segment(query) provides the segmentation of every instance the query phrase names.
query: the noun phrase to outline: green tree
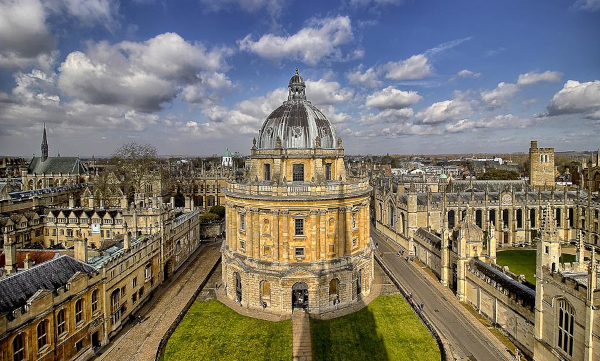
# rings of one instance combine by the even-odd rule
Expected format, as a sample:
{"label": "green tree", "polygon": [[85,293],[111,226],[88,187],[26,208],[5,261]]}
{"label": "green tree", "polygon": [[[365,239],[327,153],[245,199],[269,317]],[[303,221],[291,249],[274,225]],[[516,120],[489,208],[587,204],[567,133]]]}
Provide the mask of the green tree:
{"label": "green tree", "polygon": [[224,207],[220,205],[215,205],[210,208],[209,213],[215,214],[219,216],[220,219],[223,219],[225,216],[225,207]]}
{"label": "green tree", "polygon": [[200,222],[202,223],[206,223],[212,221],[219,220],[219,216],[216,214],[209,212],[205,212],[200,215]]}

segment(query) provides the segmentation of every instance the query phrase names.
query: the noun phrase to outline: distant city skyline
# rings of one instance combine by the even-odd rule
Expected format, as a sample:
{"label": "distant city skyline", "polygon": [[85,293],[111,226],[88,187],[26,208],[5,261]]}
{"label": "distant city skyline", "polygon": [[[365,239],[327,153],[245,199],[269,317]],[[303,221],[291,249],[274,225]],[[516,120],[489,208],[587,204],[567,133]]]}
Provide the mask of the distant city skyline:
{"label": "distant city skyline", "polygon": [[265,118],[287,98],[287,83],[297,65],[307,84],[306,95],[328,117],[343,140],[347,154],[451,154],[527,152],[530,140],[538,140],[541,147],[554,147],[557,152],[599,149],[600,111],[600,0],[576,0],[545,2],[524,2],[353,0],[334,2],[263,0],[196,0],[173,2],[149,0],[124,1],[114,0],[61,1],[51,0],[0,0],[0,155],[39,156],[43,124],[47,126],[50,155],[108,156],[121,145],[133,141],[155,145],[161,155],[209,156],[226,150],[247,154]]}

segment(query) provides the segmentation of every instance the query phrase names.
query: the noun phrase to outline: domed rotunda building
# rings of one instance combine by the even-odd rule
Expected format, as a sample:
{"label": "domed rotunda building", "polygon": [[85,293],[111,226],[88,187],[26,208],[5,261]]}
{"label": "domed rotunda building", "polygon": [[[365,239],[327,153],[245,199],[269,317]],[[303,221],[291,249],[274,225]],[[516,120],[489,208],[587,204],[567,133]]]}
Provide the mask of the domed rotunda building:
{"label": "domed rotunda building", "polygon": [[294,308],[308,309],[312,313],[322,313],[334,310],[336,303],[339,308],[350,306],[371,292],[374,265],[373,246],[369,231],[369,198],[371,190],[367,179],[349,179],[346,173],[342,143],[326,116],[306,99],[304,82],[297,70],[290,80],[288,100],[270,114],[264,123],[252,148],[249,173],[243,181],[228,183],[225,193],[226,205],[227,237],[222,249],[222,274],[226,296],[245,307],[280,314],[291,313]]}

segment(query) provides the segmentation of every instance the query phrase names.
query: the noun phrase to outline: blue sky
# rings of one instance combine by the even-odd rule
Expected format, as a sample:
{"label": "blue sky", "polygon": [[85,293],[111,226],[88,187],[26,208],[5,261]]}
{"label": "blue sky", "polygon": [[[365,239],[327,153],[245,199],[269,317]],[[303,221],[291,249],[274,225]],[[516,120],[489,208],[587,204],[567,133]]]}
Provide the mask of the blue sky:
{"label": "blue sky", "polygon": [[375,154],[496,153],[527,151],[530,139],[559,150],[590,150],[600,148],[600,0],[505,1],[383,0],[312,1],[254,0],[131,1],[107,0],[0,0],[0,155],[37,155],[44,121],[48,129],[51,154],[110,155],[119,145],[131,141],[154,144],[161,154],[210,155],[228,148],[246,155],[263,120],[287,98],[287,83],[296,65],[307,82],[307,97],[331,119],[349,154]]}

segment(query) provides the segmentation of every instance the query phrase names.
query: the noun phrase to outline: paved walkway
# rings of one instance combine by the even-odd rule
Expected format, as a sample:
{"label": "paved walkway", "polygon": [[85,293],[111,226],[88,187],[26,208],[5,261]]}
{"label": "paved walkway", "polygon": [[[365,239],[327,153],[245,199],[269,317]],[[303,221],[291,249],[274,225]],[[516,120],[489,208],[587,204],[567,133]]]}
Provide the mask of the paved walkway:
{"label": "paved walkway", "polygon": [[123,335],[113,341],[109,348],[94,360],[127,361],[150,361],[155,359],[160,341],[163,336],[214,266],[220,256],[219,248],[220,244],[209,244],[199,251],[186,267],[159,297],[154,303],[148,306],[149,310],[141,309],[144,316],[142,324],[132,327]]}
{"label": "paved walkway", "polygon": [[480,360],[487,361],[512,359],[506,348],[492,333],[464,308],[449,289],[436,282],[422,269],[413,263],[407,263],[403,258],[396,255],[398,247],[372,228],[371,235],[374,241],[379,243],[379,252],[383,261],[397,279],[413,296],[416,302],[424,301],[425,305],[424,312],[434,325],[442,337],[446,339],[450,347],[450,352],[456,360]]}
{"label": "paved walkway", "polygon": [[310,330],[310,321],[308,312],[301,310],[295,310],[292,316],[292,327],[293,361],[312,361],[312,346]]}

